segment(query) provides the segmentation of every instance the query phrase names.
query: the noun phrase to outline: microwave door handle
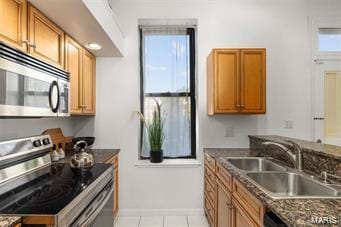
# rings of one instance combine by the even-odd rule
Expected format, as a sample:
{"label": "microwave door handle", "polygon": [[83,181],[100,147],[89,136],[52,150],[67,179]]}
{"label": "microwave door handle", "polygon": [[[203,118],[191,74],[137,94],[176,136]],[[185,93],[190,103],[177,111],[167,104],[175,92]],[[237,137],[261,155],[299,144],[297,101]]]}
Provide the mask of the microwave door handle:
{"label": "microwave door handle", "polygon": [[[60,102],[60,93],[58,83],[57,81],[52,81],[52,82],[49,89],[49,104],[51,109],[53,113],[57,113],[59,108]],[[54,88],[55,86],[57,90],[57,103],[55,107],[53,106],[52,99],[52,92]]]}
{"label": "microwave door handle", "polygon": [[56,83],[57,89],[57,99],[56,112],[60,111],[59,110],[60,104],[61,99],[60,101],[61,97],[60,90],[58,82]]}

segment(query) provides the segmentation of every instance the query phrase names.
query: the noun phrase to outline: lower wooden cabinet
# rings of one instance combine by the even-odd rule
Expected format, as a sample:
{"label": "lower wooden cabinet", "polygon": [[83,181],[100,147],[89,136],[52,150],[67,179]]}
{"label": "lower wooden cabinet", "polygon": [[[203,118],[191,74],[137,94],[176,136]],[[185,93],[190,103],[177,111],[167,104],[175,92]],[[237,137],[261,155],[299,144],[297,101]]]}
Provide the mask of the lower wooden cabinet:
{"label": "lower wooden cabinet", "polygon": [[244,209],[237,201],[233,199],[232,217],[232,219],[231,226],[236,227],[254,227],[263,226],[261,225],[257,225],[249,215],[247,210],[244,210]]}
{"label": "lower wooden cabinet", "polygon": [[114,159],[114,193],[113,197],[114,201],[113,206],[113,211],[114,217],[117,217],[119,205],[119,190],[118,185],[119,187],[118,164],[118,156],[116,155]]}
{"label": "lower wooden cabinet", "polygon": [[217,186],[216,207],[216,226],[219,227],[224,227],[231,226],[232,222],[232,212],[233,208],[232,201],[232,196],[231,194],[222,183],[218,180],[217,181]]}
{"label": "lower wooden cabinet", "polygon": [[205,212],[209,223],[211,227],[214,226],[215,220],[215,212],[214,205],[210,203],[207,197],[205,196],[204,200],[205,208]]}
{"label": "lower wooden cabinet", "polygon": [[116,218],[118,213],[119,205],[118,207],[119,201],[119,193],[118,186],[119,182],[118,171],[118,155],[115,155],[114,157],[106,161],[106,163],[111,164],[114,166],[114,170],[113,175],[114,182],[113,189],[114,187],[113,198],[113,212],[114,218]]}
{"label": "lower wooden cabinet", "polygon": [[[205,157],[205,181],[204,185],[205,211],[208,220],[211,227],[258,227],[263,226],[263,217],[265,210],[264,205],[253,196],[238,180],[233,178],[231,174],[222,166],[218,163],[216,163],[214,159],[206,154]],[[216,166],[213,172],[212,166]],[[214,163],[211,161],[214,160]]]}

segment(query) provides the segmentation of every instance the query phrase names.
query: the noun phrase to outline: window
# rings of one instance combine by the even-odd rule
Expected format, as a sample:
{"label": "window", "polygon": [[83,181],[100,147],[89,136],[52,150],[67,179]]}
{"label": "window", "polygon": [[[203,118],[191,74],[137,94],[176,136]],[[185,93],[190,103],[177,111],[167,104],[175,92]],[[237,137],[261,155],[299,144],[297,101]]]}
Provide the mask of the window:
{"label": "window", "polygon": [[[195,33],[195,29],[191,27],[171,26],[140,26],[140,40],[141,96],[141,112],[145,115],[147,122],[150,118],[155,105],[153,99],[157,99],[162,106],[162,113],[166,118],[164,127],[165,139],[163,146],[164,158],[195,158],[196,143],[195,114]],[[147,134],[141,124],[141,141],[140,159],[149,158],[149,147]]]}
{"label": "window", "polygon": [[318,31],[318,43],[319,51],[326,52],[340,52],[341,50],[341,28],[319,28]]}

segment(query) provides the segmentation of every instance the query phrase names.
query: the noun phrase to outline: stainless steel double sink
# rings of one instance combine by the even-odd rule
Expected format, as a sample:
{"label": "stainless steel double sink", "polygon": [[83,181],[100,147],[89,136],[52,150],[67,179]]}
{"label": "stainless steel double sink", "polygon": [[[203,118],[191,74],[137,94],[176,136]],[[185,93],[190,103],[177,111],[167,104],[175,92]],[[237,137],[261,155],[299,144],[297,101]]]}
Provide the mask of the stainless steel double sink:
{"label": "stainless steel double sink", "polygon": [[226,158],[226,161],[232,165],[249,180],[257,186],[264,192],[274,199],[297,199],[301,198],[312,199],[341,199],[341,185],[333,184],[324,184],[304,173],[298,172],[293,169],[285,167],[274,162],[269,158],[247,157],[240,157],[236,158]]}

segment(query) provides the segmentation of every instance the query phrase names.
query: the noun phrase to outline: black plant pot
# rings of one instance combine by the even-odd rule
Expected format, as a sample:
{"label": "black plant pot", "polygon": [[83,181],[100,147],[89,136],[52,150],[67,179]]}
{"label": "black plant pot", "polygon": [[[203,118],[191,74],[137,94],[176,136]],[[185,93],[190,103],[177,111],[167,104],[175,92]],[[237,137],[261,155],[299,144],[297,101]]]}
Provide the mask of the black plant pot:
{"label": "black plant pot", "polygon": [[162,162],[164,158],[163,157],[163,150],[159,150],[161,151],[150,151],[150,161],[153,163],[160,163]]}

